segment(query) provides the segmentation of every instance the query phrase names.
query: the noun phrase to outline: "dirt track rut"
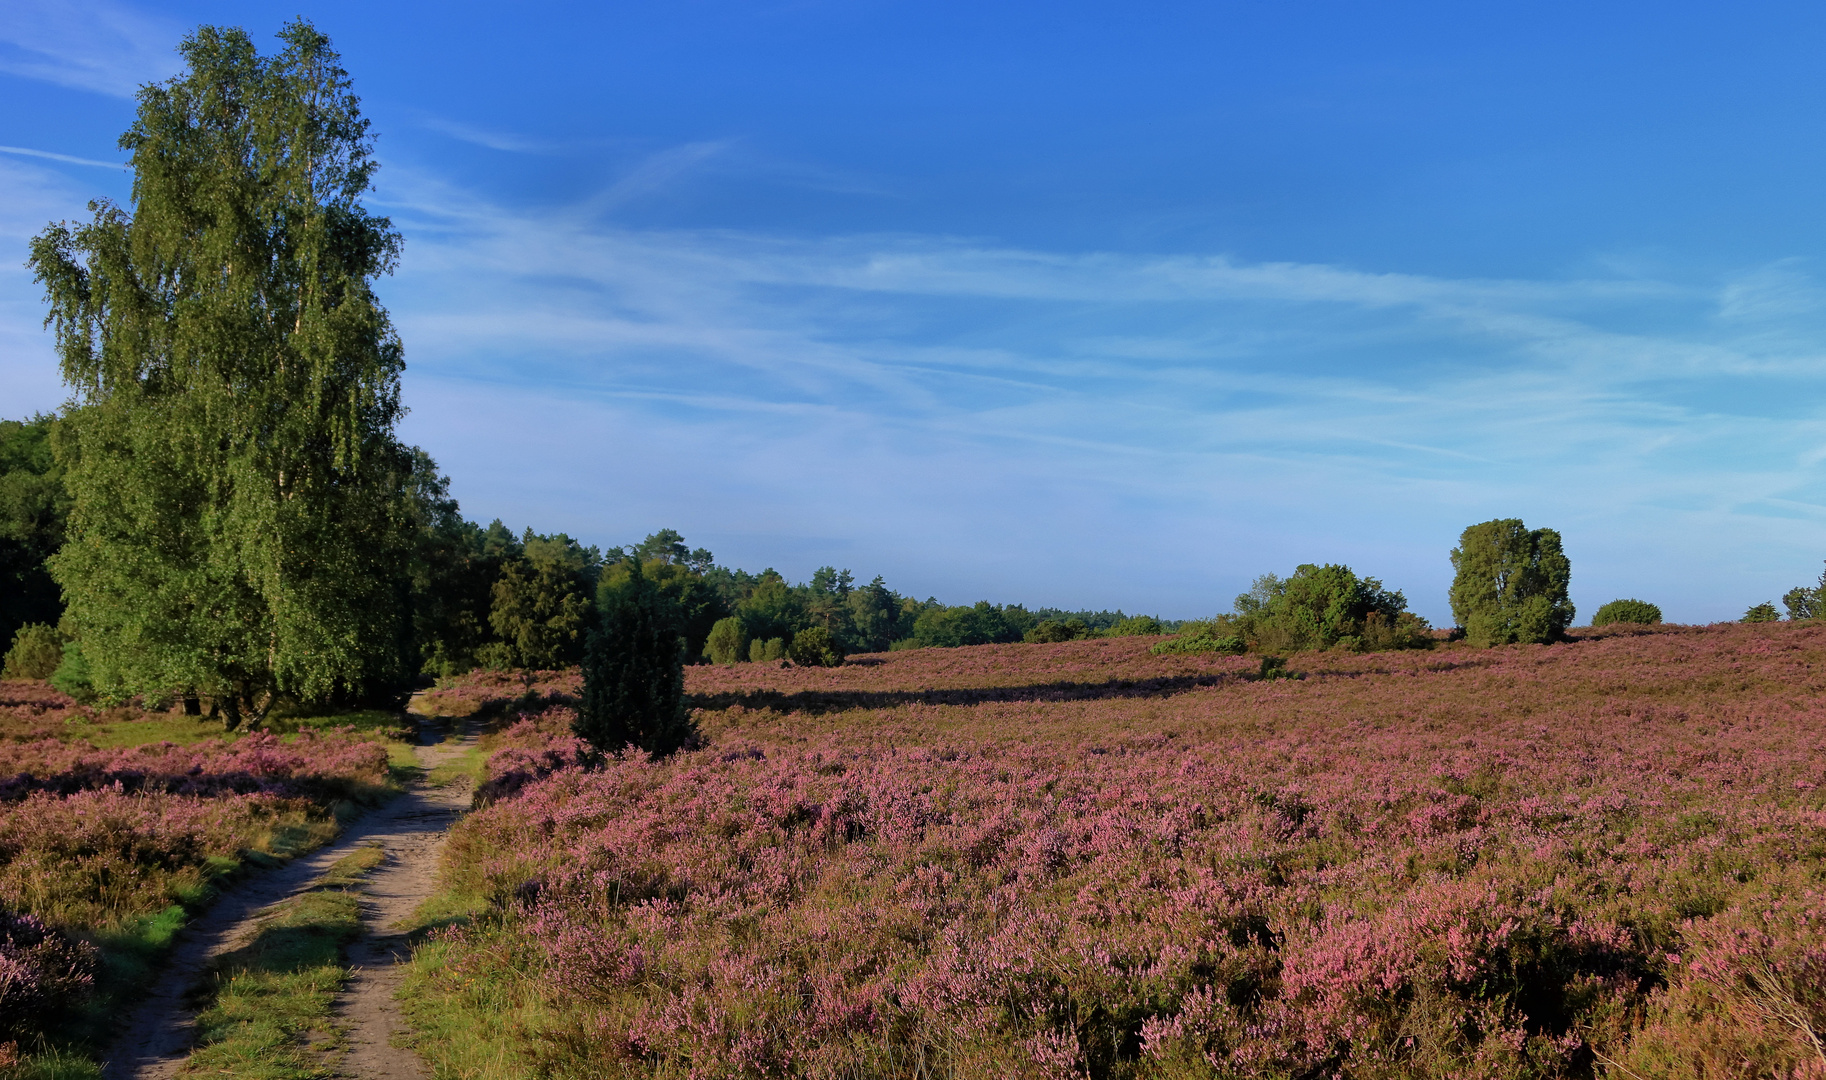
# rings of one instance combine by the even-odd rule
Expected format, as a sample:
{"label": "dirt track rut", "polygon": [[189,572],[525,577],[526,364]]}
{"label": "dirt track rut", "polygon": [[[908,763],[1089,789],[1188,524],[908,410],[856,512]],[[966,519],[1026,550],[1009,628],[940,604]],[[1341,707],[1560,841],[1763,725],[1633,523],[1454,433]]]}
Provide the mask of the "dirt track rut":
{"label": "dirt track rut", "polygon": [[[244,944],[264,910],[304,890],[336,861],[363,844],[380,844],[386,857],[364,880],[362,906],[365,935],[348,950],[354,974],[337,1001],[338,1022],[346,1029],[346,1052],[325,1062],[342,1076],[358,1080],[429,1077],[416,1053],[391,1045],[402,1024],[393,998],[408,951],[405,935],[396,928],[432,893],[444,834],[469,804],[470,791],[464,783],[437,789],[417,780],[401,796],[355,820],[332,845],[271,872],[253,875],[233,888],[183,930],[153,991],[131,1014],[111,1050],[103,1075],[109,1080],[164,1080],[177,1074],[195,1041],[194,1014],[187,1003],[215,958]],[[475,738],[472,730],[455,735],[442,722],[412,714],[418,728],[416,755],[426,772],[464,752]]]}

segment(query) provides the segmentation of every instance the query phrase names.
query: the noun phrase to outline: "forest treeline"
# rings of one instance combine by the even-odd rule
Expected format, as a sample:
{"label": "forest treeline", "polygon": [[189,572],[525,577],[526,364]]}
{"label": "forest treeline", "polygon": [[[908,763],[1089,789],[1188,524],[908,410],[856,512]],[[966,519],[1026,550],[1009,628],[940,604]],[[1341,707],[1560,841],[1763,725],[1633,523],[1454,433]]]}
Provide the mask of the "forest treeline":
{"label": "forest treeline", "polygon": [[[1162,650],[1235,652],[1428,647],[1439,638],[1399,592],[1342,564],[1299,565],[1290,576],[1265,575],[1223,615],[1185,627],[1147,616],[921,600],[829,565],[796,584],[772,568],[755,573],[723,566],[670,528],[606,551],[566,535],[467,521],[431,457],[397,439],[404,348],[373,286],[396,265],[404,238],[361,203],[377,167],[369,124],[327,38],[301,20],[280,31],[281,50],[262,57],[242,30],[203,27],[184,42],[185,74],[141,89],[134,125],[120,138],[134,176],[130,202],[93,201],[88,221],[52,223],[32,240],[29,266],[41,286],[69,403],[58,415],[0,422],[0,638],[11,674],[46,674],[70,692],[221,708],[231,728],[284,698],[334,704],[396,696],[420,680],[482,667],[545,669],[577,664],[645,673],[653,701],[672,701],[680,662],[833,664],[851,653],[1180,631]],[[1467,527],[1452,553],[1454,635],[1477,645],[1554,641],[1571,625],[1570,565],[1557,532],[1502,518]],[[1594,621],[1660,621],[1654,604],[1624,599],[1603,606]],[[1825,579],[1784,596],[1791,618],[1826,612]],[[602,651],[639,644],[642,659],[626,663]],[[1767,603],[1746,618],[1775,618]]]}
{"label": "forest treeline", "polygon": [[[563,534],[510,529],[499,519],[484,525],[465,519],[432,459],[411,448],[408,468],[391,501],[392,515],[403,524],[384,593],[398,601],[397,638],[366,683],[344,693],[385,694],[419,676],[447,676],[477,668],[559,668],[580,662],[591,630],[629,588],[636,562],[679,630],[684,662],[784,660],[807,630],[821,630],[822,653],[799,652],[798,662],[836,661],[849,654],[886,650],[1161,633],[1179,624],[1117,611],[1079,611],[992,604],[955,605],[903,595],[878,576],[864,583],[849,570],[822,566],[805,582],[793,583],[771,567],[757,573],[719,565],[709,550],[690,547],[677,531],[663,528],[638,543],[602,549]],[[62,682],[79,691],[89,690],[77,629],[65,620],[62,594],[47,565],[63,544],[71,501],[53,443],[73,441],[69,420],[43,415],[0,422],[0,628],[0,641],[15,642],[24,627],[37,627],[35,644],[53,657],[20,664],[36,673],[63,666]]]}

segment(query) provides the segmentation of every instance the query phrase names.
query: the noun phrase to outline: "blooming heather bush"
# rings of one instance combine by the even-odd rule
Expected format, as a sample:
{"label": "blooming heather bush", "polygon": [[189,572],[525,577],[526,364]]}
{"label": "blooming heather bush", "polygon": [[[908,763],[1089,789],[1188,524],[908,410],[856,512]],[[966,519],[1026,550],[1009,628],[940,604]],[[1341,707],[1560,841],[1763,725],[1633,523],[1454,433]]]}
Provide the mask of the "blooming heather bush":
{"label": "blooming heather bush", "polygon": [[522,1053],[573,1074],[1191,1077],[1576,1077],[1620,1066],[1640,1075],[1825,1077],[1816,1042],[1826,1021],[1826,743],[1826,628],[1781,624],[1668,630],[1544,646],[1312,658],[1300,680],[1255,680],[1242,657],[1153,655],[1136,639],[907,652],[835,669],[694,668],[687,677],[708,746],[659,762],[628,756],[591,771],[565,766],[558,715],[527,721],[490,775],[525,778],[454,830],[445,869],[453,885],[490,898],[496,918],[447,937],[440,987],[456,1003],[475,985],[514,983],[543,1004],[539,1023],[519,1028]]}
{"label": "blooming heather bush", "polygon": [[25,739],[57,737],[64,733],[67,721],[89,719],[91,710],[43,682],[20,680],[0,680],[0,739]]}
{"label": "blooming heather bush", "polygon": [[50,1013],[82,999],[93,988],[97,956],[95,949],[52,928],[35,916],[0,909],[0,1038],[14,1039],[27,1035],[42,1025]]}
{"label": "blooming heather bush", "polygon": [[329,810],[335,802],[374,795],[387,780],[386,747],[345,732],[317,735],[308,732],[289,742],[265,733],[180,747],[168,742],[109,752],[52,740],[0,745],[0,905],[29,911],[68,927],[103,927],[199,894],[211,875],[211,860],[234,860],[244,851],[270,848],[276,830],[326,838],[336,830]]}
{"label": "blooming heather bush", "polygon": [[288,742],[264,731],[235,740],[210,740],[186,746],[163,742],[100,752],[83,743],[52,739],[0,744],[0,803],[16,801],[38,791],[62,794],[107,787],[129,792],[152,791],[191,795],[246,794],[255,792],[309,798],[322,802],[359,798],[387,783],[387,748],[350,732],[319,733],[307,730]]}
{"label": "blooming heather bush", "polygon": [[559,706],[532,713],[520,713],[512,725],[490,738],[491,753],[485,765],[483,778],[475,793],[475,804],[482,805],[516,794],[528,784],[544,778],[561,769],[580,765],[589,758],[589,744],[573,734],[577,713],[573,708]]}
{"label": "blooming heather bush", "polygon": [[129,737],[143,719],[154,732],[161,722],[126,707],[99,714],[38,683],[0,682],[0,1051],[70,1013],[69,1004],[92,986],[93,958],[87,947],[74,945],[66,934],[132,939],[137,919],[207,897],[210,882],[251,852],[286,853],[329,838],[336,832],[335,803],[375,796],[388,781],[387,747],[348,730],[303,733],[288,740],[265,732],[180,746],[163,742],[101,750],[74,736],[104,721],[111,738]]}
{"label": "blooming heather bush", "polygon": [[581,675],[578,668],[554,671],[506,671],[482,669],[447,680],[424,695],[424,705],[442,715],[495,720],[511,712],[546,704],[575,704],[581,688]]}

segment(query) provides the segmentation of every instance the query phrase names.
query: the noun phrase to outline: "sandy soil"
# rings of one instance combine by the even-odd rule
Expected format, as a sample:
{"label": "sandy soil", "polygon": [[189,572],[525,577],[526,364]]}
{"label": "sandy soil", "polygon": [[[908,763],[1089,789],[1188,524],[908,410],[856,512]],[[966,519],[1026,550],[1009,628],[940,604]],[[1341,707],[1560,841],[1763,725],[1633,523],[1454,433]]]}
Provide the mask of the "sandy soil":
{"label": "sandy soil", "polygon": [[[213,906],[184,929],[154,990],[126,1020],[103,1072],[107,1080],[162,1080],[176,1075],[196,1037],[191,999],[215,958],[240,946],[250,937],[262,912],[305,888],[337,860],[363,844],[381,844],[387,857],[364,881],[363,912],[367,935],[351,947],[349,959],[356,972],[336,1004],[340,1022],[346,1029],[346,1053],[325,1063],[340,1075],[355,1078],[414,1078],[428,1076],[416,1054],[390,1045],[400,1022],[393,997],[408,950],[397,925],[431,894],[444,834],[469,803],[468,786],[459,784],[439,789],[418,782],[396,799],[354,821],[334,844],[277,870],[252,876],[226,892]],[[472,730],[452,738],[444,722],[414,715],[418,722],[418,761],[427,771],[462,753],[475,738]]]}

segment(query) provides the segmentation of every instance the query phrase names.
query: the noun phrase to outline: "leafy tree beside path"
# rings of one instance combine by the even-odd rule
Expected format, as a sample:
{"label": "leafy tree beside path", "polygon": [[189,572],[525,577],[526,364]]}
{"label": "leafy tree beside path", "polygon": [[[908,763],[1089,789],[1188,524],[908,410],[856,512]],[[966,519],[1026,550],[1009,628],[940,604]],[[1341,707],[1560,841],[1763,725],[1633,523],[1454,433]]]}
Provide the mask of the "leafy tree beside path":
{"label": "leafy tree beside path", "polygon": [[388,219],[369,214],[359,202],[375,171],[369,127],[328,39],[304,22],[293,22],[280,33],[281,52],[261,58],[243,30],[202,27],[181,44],[188,72],[140,91],[137,119],[121,140],[134,173],[130,208],[97,200],[86,224],[55,223],[33,240],[30,265],[46,293],[62,374],[74,393],[61,458],[72,503],[66,544],[50,563],[96,687],[107,695],[201,693],[217,698],[233,727],[247,708],[261,713],[280,693],[317,698],[367,689],[403,675],[401,582],[412,454],[395,439],[404,353],[372,284],[395,265],[401,241]]}

